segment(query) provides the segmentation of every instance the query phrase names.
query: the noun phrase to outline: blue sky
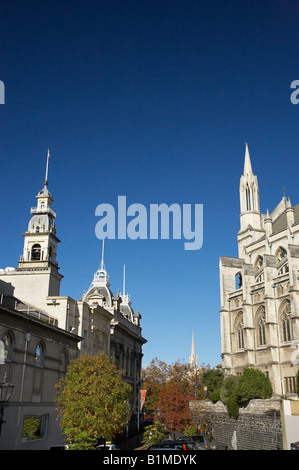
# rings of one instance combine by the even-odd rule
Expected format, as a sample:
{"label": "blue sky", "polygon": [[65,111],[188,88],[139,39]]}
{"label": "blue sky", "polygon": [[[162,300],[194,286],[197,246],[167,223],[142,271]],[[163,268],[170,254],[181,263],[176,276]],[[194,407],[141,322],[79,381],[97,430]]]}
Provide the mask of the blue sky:
{"label": "blue sky", "polygon": [[299,78],[298,64],[299,46],[298,22],[299,6],[297,1],[164,0],[32,1],[5,0],[0,3],[0,79],[5,83],[5,105],[0,106],[1,210],[0,267],[16,266],[23,247],[23,237],[37,193],[43,185],[47,152],[50,148],[49,188],[55,200],[57,234],[61,240],[58,253],[60,271],[64,276],[60,293],[78,299],[89,286],[101,259],[101,242],[95,237],[95,208],[103,202],[117,206],[117,196],[126,195],[128,204],[139,203],[148,208],[151,203],[203,204],[203,247],[196,251],[184,251],[184,240],[105,240],[105,263],[114,293],[122,289],[123,265],[126,264],[126,287],[135,310],[141,309],[143,336],[149,341],[144,347],[144,366],[156,357],[168,363],[189,358],[193,330],[199,363],[215,365],[221,362],[219,308],[219,256],[237,256],[236,236],[239,229],[239,180],[243,169],[245,142],[249,143],[253,170],[258,177],[262,212],[271,211],[281,201],[283,185],[293,205],[299,202],[298,180],[299,106],[290,103],[291,82]]}

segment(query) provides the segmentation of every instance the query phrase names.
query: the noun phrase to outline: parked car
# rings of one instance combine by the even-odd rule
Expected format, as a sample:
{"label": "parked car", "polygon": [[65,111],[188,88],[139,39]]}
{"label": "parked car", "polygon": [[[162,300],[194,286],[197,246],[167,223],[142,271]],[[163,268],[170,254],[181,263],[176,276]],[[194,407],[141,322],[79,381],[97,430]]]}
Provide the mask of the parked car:
{"label": "parked car", "polygon": [[69,445],[60,444],[58,445],[54,445],[50,447],[50,450],[53,451],[69,450]]}
{"label": "parked car", "polygon": [[290,449],[293,450],[299,450],[299,441],[297,441],[295,442],[290,444]]}
{"label": "parked car", "polygon": [[201,446],[195,442],[190,440],[188,441],[179,440],[176,440],[172,441],[165,441],[149,446],[147,450],[179,450],[177,451],[184,450],[190,450],[195,451],[200,450],[204,450],[206,449],[202,446]]}
{"label": "parked car", "polygon": [[99,445],[93,450],[120,450],[120,448],[114,444],[108,444],[104,445]]}
{"label": "parked car", "polygon": [[205,448],[206,449],[213,450],[217,449],[213,438],[211,435],[201,434],[200,435],[188,436],[182,436],[177,439],[177,441],[182,441],[180,440],[195,442],[199,445]]}

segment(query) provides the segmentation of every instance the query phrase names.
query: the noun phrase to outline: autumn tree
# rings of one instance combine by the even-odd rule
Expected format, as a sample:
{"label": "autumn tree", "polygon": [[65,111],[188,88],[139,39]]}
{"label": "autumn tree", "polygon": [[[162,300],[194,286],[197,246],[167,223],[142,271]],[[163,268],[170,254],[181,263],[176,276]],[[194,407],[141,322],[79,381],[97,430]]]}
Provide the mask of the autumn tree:
{"label": "autumn tree", "polygon": [[198,398],[202,398],[204,395],[202,383],[202,376],[206,367],[202,366],[196,370],[192,369],[189,364],[179,360],[170,365],[156,358],[155,357],[147,367],[143,369],[143,387],[147,392],[145,404],[143,409],[146,414],[154,415],[157,404],[159,393],[163,386],[167,384],[178,384],[181,392],[190,398],[194,398],[195,392],[195,385],[197,385],[197,392]]}
{"label": "autumn tree", "polygon": [[160,419],[165,425],[168,431],[174,435],[178,432],[182,432],[186,426],[191,424],[191,419],[189,409],[189,398],[185,396],[181,391],[178,383],[169,383],[161,388],[158,399],[157,405],[159,406],[161,414],[160,415]]}
{"label": "autumn tree", "polygon": [[166,363],[155,358],[151,362],[142,372],[143,380],[143,389],[147,390],[146,400],[144,406],[143,410],[145,414],[154,415],[155,411],[156,405],[161,387],[166,384],[169,376],[169,367]]}
{"label": "autumn tree", "polygon": [[120,373],[105,354],[101,353],[96,356],[84,355],[70,363],[66,375],[57,385],[58,390],[56,398],[61,428],[68,441],[73,444],[73,449],[88,449],[93,448],[99,438],[110,440],[122,430],[130,416],[127,404],[131,394],[131,387],[122,380]]}

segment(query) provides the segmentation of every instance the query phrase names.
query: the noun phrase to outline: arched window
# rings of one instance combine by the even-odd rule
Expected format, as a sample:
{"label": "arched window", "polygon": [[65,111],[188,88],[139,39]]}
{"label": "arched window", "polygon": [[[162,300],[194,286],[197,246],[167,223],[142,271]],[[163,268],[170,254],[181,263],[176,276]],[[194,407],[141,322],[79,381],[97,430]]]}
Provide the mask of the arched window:
{"label": "arched window", "polygon": [[236,333],[237,349],[240,350],[244,349],[244,329],[243,318],[243,314],[240,314],[237,321]]}
{"label": "arched window", "polygon": [[281,323],[282,341],[285,342],[291,341],[294,339],[293,330],[293,325],[294,321],[291,317],[291,305],[289,301],[287,301],[282,304],[281,311]]}
{"label": "arched window", "polygon": [[262,272],[258,277],[257,275],[256,282],[256,283],[263,282],[264,280],[264,272]]}
{"label": "arched window", "polygon": [[246,186],[246,205],[247,211],[253,210],[252,209],[251,193],[250,190],[248,183]]}
{"label": "arched window", "polygon": [[35,244],[32,246],[31,255],[31,260],[40,260],[41,258],[41,246],[39,244]]}
{"label": "arched window", "polygon": [[286,259],[287,254],[286,250],[284,248],[280,247],[279,247],[276,252],[275,257],[276,262],[277,264],[281,262],[285,257]]}
{"label": "arched window", "polygon": [[242,286],[242,275],[241,273],[237,273],[235,277],[235,289],[237,290],[241,288]]}
{"label": "arched window", "polygon": [[257,316],[257,342],[258,346],[262,346],[266,345],[266,334],[265,329],[266,317],[264,305],[258,309]]}
{"label": "arched window", "polygon": [[40,227],[38,226],[36,226],[35,232],[38,233],[40,232]]}
{"label": "arched window", "polygon": [[12,356],[12,338],[11,334],[7,333],[5,333],[2,339],[3,347],[4,360],[11,360]]}
{"label": "arched window", "polygon": [[289,272],[289,268],[288,263],[286,263],[279,269],[278,274],[279,275],[281,275],[285,274]]}
{"label": "arched window", "polygon": [[35,351],[35,365],[40,366],[44,365],[43,364],[44,354],[43,346],[40,342],[39,344],[37,344]]}
{"label": "arched window", "polygon": [[67,353],[64,349],[61,353],[60,360],[60,370],[64,372],[66,372],[68,364],[68,358]]}
{"label": "arched window", "polygon": [[263,264],[263,260],[262,256],[258,256],[255,262],[254,267],[254,271],[256,272],[260,269],[262,268]]}

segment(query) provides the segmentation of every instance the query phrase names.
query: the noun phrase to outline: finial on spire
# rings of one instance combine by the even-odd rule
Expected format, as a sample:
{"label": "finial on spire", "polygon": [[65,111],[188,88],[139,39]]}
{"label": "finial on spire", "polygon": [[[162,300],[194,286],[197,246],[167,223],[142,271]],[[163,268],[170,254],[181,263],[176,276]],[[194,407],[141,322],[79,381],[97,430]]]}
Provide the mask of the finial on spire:
{"label": "finial on spire", "polygon": [[105,269],[104,262],[104,238],[102,241],[102,253],[101,264],[100,266],[102,270]]}
{"label": "finial on spire", "polygon": [[125,265],[124,263],[123,276],[123,293],[121,294],[125,295]]}
{"label": "finial on spire", "polygon": [[45,183],[46,185],[48,182],[48,171],[50,156],[50,152],[48,148],[47,160],[46,165]]}

